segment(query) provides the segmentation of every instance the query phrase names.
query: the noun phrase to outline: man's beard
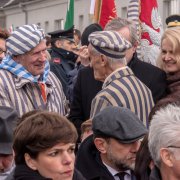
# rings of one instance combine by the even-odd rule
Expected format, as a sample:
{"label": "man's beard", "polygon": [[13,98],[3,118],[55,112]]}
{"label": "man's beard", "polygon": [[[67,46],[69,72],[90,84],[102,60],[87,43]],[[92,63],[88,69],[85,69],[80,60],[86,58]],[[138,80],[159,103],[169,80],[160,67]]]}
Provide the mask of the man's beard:
{"label": "man's beard", "polygon": [[107,154],[107,158],[110,163],[115,167],[117,171],[125,171],[131,169],[129,170],[134,170],[135,166],[135,162],[130,163],[132,164],[128,163],[127,162],[128,157],[125,159],[119,159],[116,155],[115,157],[110,149],[109,150]]}

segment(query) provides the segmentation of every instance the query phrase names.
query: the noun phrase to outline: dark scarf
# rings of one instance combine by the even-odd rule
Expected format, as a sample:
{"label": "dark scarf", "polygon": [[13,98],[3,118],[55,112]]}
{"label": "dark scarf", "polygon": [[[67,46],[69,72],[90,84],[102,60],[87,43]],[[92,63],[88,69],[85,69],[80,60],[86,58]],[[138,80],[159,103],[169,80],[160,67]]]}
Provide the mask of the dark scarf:
{"label": "dark scarf", "polygon": [[163,102],[174,103],[179,103],[180,101],[180,70],[179,72],[172,74],[167,75],[167,82],[168,86],[167,91],[167,96],[161,100],[159,100]]}
{"label": "dark scarf", "polygon": [[172,74],[168,74],[167,77],[167,85],[168,83],[167,91],[167,95],[163,98],[158,101],[151,111],[150,116],[149,114],[149,119],[151,120],[153,115],[154,115],[156,111],[163,107],[164,107],[169,104],[173,104],[180,105],[180,70],[179,72]]}
{"label": "dark scarf", "polygon": [[168,92],[169,94],[173,93],[171,94],[175,93],[180,92],[180,70],[179,72],[172,74],[168,74],[167,77],[168,88]]}
{"label": "dark scarf", "polygon": [[75,63],[78,56],[74,53],[70,51],[65,50],[65,49],[53,47],[52,50],[63,58],[63,59],[73,61],[71,62]]}
{"label": "dark scarf", "polygon": [[52,180],[49,178],[45,178],[41,176],[38,172],[38,171],[33,170],[28,167],[29,166],[23,165],[16,165],[14,175],[15,180]]}

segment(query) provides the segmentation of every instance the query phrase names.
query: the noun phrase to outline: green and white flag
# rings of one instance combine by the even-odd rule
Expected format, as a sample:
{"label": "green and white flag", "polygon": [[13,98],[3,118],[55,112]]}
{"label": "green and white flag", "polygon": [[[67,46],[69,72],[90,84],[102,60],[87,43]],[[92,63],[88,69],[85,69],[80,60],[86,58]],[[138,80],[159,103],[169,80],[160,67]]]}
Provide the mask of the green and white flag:
{"label": "green and white flag", "polygon": [[68,0],[68,7],[66,15],[65,27],[63,28],[66,30],[70,28],[74,25],[74,0]]}

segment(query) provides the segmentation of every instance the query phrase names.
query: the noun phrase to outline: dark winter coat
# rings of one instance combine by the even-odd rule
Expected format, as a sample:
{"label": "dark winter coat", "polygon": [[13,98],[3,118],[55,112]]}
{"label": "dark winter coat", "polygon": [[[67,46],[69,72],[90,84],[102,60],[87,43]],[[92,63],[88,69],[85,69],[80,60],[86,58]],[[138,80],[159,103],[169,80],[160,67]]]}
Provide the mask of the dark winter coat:
{"label": "dark winter coat", "polygon": [[179,72],[172,74],[168,74],[167,79],[167,85],[168,83],[167,90],[167,95],[163,98],[159,100],[152,110],[150,115],[149,119],[151,119],[155,112],[161,108],[161,107],[165,107],[166,105],[174,103],[172,104],[175,104],[180,105],[180,70]]}
{"label": "dark winter coat", "polygon": [[149,180],[162,180],[161,175],[159,170],[156,166],[152,169]]}
{"label": "dark winter coat", "polygon": [[[96,148],[93,142],[93,135],[92,135],[88,137],[82,142],[82,143],[79,148],[78,153],[76,158],[76,162],[75,166],[82,174],[87,180],[114,180],[114,178],[110,172],[108,170],[101,160],[99,151]],[[133,174],[132,179],[132,180],[136,180],[135,176]]]}
{"label": "dark winter coat", "polygon": [[[49,178],[46,178],[42,176],[37,172],[39,171],[35,171],[31,169],[26,165],[22,164],[23,165],[17,165],[11,176],[10,175],[8,180],[53,180]],[[86,180],[79,171],[75,169],[74,172],[73,179],[71,180]]]}

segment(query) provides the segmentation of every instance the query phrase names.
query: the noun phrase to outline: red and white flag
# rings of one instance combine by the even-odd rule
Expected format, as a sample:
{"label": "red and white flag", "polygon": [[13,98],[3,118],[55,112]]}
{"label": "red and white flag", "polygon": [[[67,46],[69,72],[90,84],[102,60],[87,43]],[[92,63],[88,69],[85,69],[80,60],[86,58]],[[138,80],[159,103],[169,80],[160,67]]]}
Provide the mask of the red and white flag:
{"label": "red and white flag", "polygon": [[130,0],[128,10],[128,19],[131,20],[135,21],[137,27],[140,40],[140,51],[138,51],[138,57],[144,61],[150,63],[154,65],[156,65],[157,56],[159,55],[160,50],[160,46],[161,36],[163,32],[162,24],[161,19],[158,12],[158,5],[156,0]]}
{"label": "red and white flag", "polygon": [[94,18],[94,22],[98,23],[99,24],[104,28],[108,21],[116,17],[117,17],[116,7],[115,2],[114,0],[91,0],[90,14],[93,14]]}

